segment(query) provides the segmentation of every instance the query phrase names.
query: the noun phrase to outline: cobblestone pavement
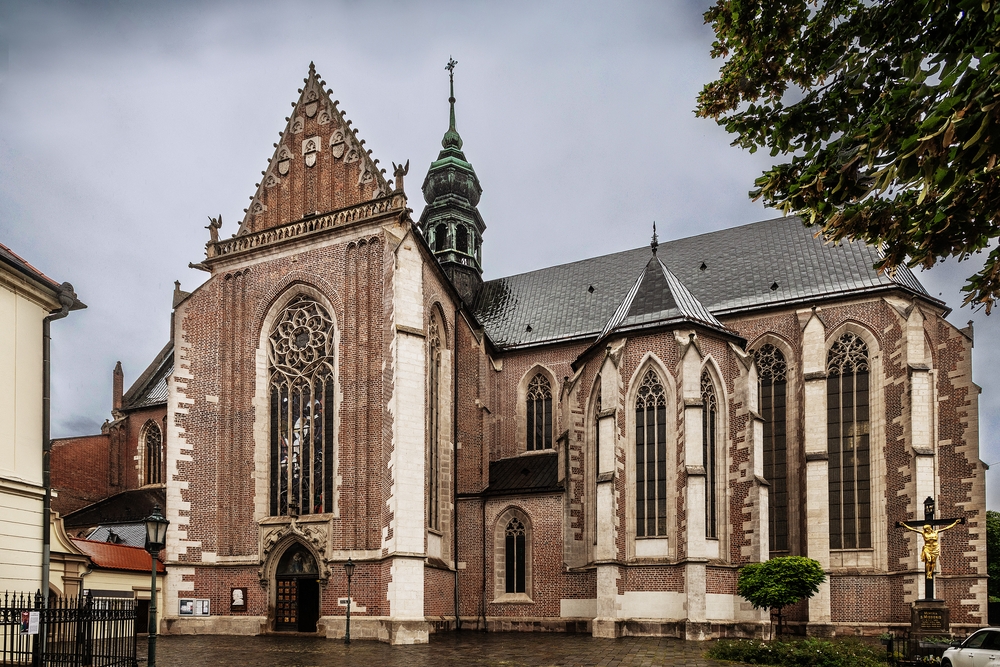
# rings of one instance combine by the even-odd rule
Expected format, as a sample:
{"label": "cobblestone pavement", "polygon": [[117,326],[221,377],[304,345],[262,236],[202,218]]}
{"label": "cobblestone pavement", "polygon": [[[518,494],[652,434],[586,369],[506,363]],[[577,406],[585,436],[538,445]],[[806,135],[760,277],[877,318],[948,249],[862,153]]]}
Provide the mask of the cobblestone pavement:
{"label": "cobblestone pavement", "polygon": [[[157,667],[187,667],[237,665],[241,667],[396,667],[593,667],[650,667],[664,665],[674,667],[734,667],[734,663],[719,662],[703,657],[709,644],[662,638],[624,638],[616,640],[603,640],[584,635],[507,633],[481,633],[468,631],[432,635],[428,645],[395,647],[373,641],[356,641],[347,647],[342,641],[309,637],[285,636],[242,637],[228,636],[160,636],[157,641]],[[144,640],[139,640],[138,651],[141,665],[145,664],[147,647]]]}

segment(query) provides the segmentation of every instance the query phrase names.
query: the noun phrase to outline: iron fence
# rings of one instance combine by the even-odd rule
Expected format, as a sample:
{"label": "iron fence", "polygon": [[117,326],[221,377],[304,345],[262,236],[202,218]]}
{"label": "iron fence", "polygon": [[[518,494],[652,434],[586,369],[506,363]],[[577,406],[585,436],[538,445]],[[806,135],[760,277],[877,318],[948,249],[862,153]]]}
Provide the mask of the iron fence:
{"label": "iron fence", "polygon": [[[0,665],[29,665],[36,667],[136,667],[136,605],[133,599],[113,599],[95,598],[89,594],[82,598],[50,597],[48,608],[43,608],[43,598],[39,592],[34,595],[5,593],[0,601]],[[25,629],[35,630],[30,621],[32,611],[37,613],[37,634],[26,634]]]}

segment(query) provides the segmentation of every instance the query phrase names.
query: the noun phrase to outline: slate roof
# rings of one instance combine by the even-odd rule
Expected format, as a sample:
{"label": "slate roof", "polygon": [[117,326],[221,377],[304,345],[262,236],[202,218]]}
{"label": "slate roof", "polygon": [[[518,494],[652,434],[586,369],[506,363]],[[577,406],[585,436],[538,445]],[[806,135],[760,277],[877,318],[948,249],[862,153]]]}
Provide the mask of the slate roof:
{"label": "slate roof", "polygon": [[111,543],[137,547],[144,547],[146,535],[145,523],[134,522],[99,526],[86,537],[90,541]]}
{"label": "slate roof", "polygon": [[147,368],[136,380],[122,398],[122,408],[128,410],[165,404],[167,400],[167,380],[173,369],[173,343],[169,341]]}
{"label": "slate roof", "polygon": [[601,332],[599,339],[612,333],[651,324],[662,325],[678,322],[694,322],[732,334],[676,277],[654,254],[649,260],[630,291]]}
{"label": "slate roof", "polygon": [[[834,296],[899,288],[935,302],[908,268],[900,267],[892,277],[878,274],[872,265],[881,259],[878,250],[861,242],[845,242],[834,246],[814,237],[814,229],[806,228],[796,216],[773,219],[659,244],[658,257],[715,317]],[[492,341],[499,347],[506,348],[597,337],[634,285],[635,276],[649,260],[651,252],[648,246],[485,282],[478,294],[473,308]]]}
{"label": "slate roof", "polygon": [[498,460],[490,463],[489,485],[484,494],[495,495],[532,492],[563,491],[558,479],[558,454],[553,451]]}
{"label": "slate roof", "polygon": [[[94,565],[100,568],[151,573],[151,555],[143,548],[87,540],[76,538],[71,538],[74,545],[91,558]],[[165,573],[165,567],[163,563],[157,560],[157,573]]]}
{"label": "slate roof", "polygon": [[74,528],[143,521],[151,514],[154,506],[165,507],[165,487],[146,487],[122,492],[67,514],[64,518],[64,523],[67,528]]}

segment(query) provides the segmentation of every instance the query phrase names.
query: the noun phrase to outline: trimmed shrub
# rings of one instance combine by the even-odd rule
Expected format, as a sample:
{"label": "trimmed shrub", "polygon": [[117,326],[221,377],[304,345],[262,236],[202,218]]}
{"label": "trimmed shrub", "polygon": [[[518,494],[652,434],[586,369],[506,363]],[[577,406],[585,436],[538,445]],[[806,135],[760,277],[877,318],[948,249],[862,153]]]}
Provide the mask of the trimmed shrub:
{"label": "trimmed shrub", "polygon": [[709,648],[707,657],[714,659],[761,665],[773,665],[783,667],[881,667],[887,663],[886,652],[880,647],[875,647],[853,638],[830,640],[808,638],[799,640],[776,640],[768,642],[757,640],[720,640]]}

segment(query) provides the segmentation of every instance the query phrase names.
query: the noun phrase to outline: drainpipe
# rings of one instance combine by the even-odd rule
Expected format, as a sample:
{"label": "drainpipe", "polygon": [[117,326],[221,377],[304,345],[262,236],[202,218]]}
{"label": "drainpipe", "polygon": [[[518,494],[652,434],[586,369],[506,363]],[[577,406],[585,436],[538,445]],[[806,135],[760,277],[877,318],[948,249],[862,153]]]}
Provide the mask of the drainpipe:
{"label": "drainpipe", "polygon": [[[51,449],[51,421],[50,402],[51,390],[50,367],[50,322],[67,317],[69,311],[87,307],[79,301],[71,283],[65,282],[58,288],[57,295],[61,305],[60,309],[53,311],[43,319],[43,426],[42,438],[43,452],[43,534],[42,557],[42,582],[43,608],[48,609],[50,574],[51,516],[51,471],[50,467]],[[42,623],[40,640],[41,646],[45,646],[46,625]]]}
{"label": "drainpipe", "polygon": [[452,513],[453,525],[453,532],[452,553],[454,561],[454,597],[456,630],[461,630],[460,607],[459,597],[458,552],[457,489],[458,483],[458,457],[457,453],[458,433],[458,339],[457,333],[459,318],[458,307],[454,311],[453,330],[452,364],[453,370],[453,454],[451,463],[452,477],[453,507]]}

